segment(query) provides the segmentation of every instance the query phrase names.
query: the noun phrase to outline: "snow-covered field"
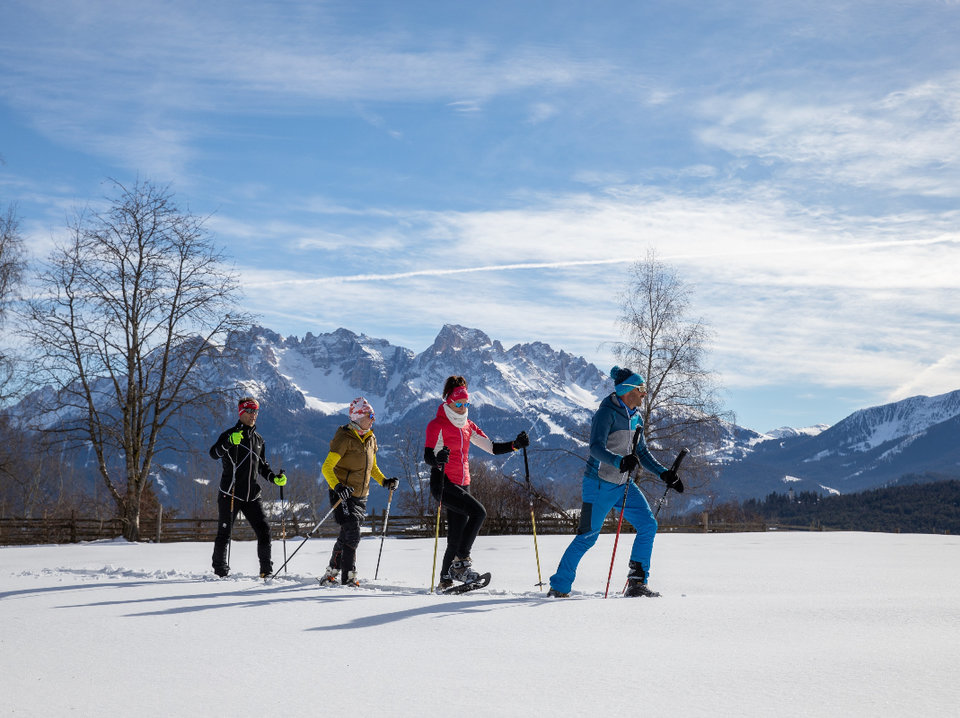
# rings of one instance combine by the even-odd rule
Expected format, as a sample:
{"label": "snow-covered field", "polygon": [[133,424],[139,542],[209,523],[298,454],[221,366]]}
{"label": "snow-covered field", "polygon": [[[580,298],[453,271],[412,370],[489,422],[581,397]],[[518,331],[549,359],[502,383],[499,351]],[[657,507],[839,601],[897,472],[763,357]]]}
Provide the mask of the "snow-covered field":
{"label": "snow-covered field", "polygon": [[[325,565],[332,541],[312,538],[291,562],[290,573],[267,584],[251,576],[257,567],[254,544],[236,541],[231,551],[235,575],[219,581],[209,572],[210,544],[131,544],[119,541],[74,545],[0,548],[0,643],[2,654],[0,714],[23,716],[320,716],[332,714],[387,716],[639,715],[645,716],[960,716],[960,537],[850,533],[755,533],[726,535],[658,535],[651,586],[665,594],[659,599],[602,598],[614,539],[605,534],[584,560],[572,600],[550,600],[535,587],[537,572],[532,537],[479,537],[474,554],[475,567],[495,574],[490,588],[454,598],[428,595],[434,541],[386,539],[378,581],[367,581],[367,589],[319,588],[314,577]],[[570,537],[540,536],[539,545],[543,578],[551,574]],[[368,537],[359,548],[360,575],[373,576],[380,538]],[[623,587],[628,547],[621,541],[611,588]],[[274,542],[274,558],[283,557],[280,540]]]}

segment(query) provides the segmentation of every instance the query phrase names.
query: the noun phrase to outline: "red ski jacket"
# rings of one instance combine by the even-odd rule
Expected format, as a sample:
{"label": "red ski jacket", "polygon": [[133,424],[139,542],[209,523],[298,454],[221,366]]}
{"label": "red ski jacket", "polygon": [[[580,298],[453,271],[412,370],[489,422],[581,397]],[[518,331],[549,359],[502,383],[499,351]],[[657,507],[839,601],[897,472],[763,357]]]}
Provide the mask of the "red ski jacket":
{"label": "red ski jacket", "polygon": [[428,423],[426,430],[425,449],[431,449],[435,455],[445,446],[449,449],[450,455],[443,472],[452,483],[464,486],[469,485],[470,477],[468,459],[471,442],[491,454],[495,453],[493,441],[473,422],[466,418],[462,428],[454,425],[445,413],[444,405],[440,405],[435,418]]}

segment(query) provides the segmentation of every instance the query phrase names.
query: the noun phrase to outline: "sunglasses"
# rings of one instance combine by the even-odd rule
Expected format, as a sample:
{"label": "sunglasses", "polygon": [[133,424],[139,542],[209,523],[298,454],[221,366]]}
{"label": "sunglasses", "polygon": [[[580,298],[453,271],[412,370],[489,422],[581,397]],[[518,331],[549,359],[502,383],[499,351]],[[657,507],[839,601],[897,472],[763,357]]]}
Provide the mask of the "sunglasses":
{"label": "sunglasses", "polygon": [[243,413],[258,414],[259,410],[255,409],[246,408],[241,410],[241,413]]}
{"label": "sunglasses", "polygon": [[469,407],[471,403],[464,401],[462,402],[454,402],[453,405],[454,407],[459,408]]}

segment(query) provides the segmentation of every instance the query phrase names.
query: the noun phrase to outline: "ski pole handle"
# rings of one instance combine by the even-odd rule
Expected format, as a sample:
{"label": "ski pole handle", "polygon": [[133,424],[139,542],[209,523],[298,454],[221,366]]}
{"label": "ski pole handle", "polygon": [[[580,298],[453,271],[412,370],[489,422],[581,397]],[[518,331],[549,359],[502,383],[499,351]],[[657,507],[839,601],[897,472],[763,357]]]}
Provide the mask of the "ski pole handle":
{"label": "ski pole handle", "polygon": [[[683,460],[689,452],[688,448],[683,448],[678,454],[671,467],[671,471],[675,473],[678,469]],[[656,520],[665,501],[670,488],[669,484],[665,489],[663,495],[657,503],[656,511],[653,518]]]}
{"label": "ski pole handle", "polygon": [[690,451],[686,448],[682,448],[679,453],[675,459],[671,468],[672,471],[676,472],[683,460]]}

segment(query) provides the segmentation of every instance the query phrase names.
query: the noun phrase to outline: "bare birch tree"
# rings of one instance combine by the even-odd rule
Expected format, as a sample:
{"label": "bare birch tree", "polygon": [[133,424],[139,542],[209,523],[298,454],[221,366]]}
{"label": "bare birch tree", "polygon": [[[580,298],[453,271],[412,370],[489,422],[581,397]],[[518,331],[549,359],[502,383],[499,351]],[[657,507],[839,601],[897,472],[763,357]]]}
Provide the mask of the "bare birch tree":
{"label": "bare birch tree", "polygon": [[238,279],[225,265],[201,219],[178,209],[168,188],[140,181],[128,189],[117,181],[107,210],[79,215],[70,228],[69,240],[56,247],[37,277],[37,293],[26,302],[20,327],[37,353],[33,367],[35,382],[53,386],[56,392],[52,427],[67,439],[87,443],[95,456],[97,469],[123,523],[123,536],[138,541],[141,501],[158,450],[173,440],[171,420],[215,399],[218,387],[213,370],[227,333],[247,327],[247,317],[237,310]]}
{"label": "bare birch tree", "polygon": [[[23,240],[19,230],[19,224],[14,206],[10,204],[0,216],[0,328],[4,324],[11,303],[14,299],[21,281],[25,265],[25,254]],[[14,363],[12,358],[4,348],[0,346],[0,404],[11,398],[14,374]]]}
{"label": "bare birch tree", "polygon": [[732,415],[722,409],[717,378],[705,365],[707,348],[712,332],[702,319],[689,317],[691,290],[675,270],[657,259],[655,252],[649,251],[645,259],[631,266],[629,288],[622,298],[623,308],[620,323],[625,339],[617,346],[616,353],[622,363],[646,377],[648,390],[642,409],[645,437],[650,446],[666,452],[667,459],[674,456],[680,448],[687,447],[692,451],[683,466],[685,483],[694,488],[707,484],[714,473],[706,459],[719,447],[721,420],[732,420]]}

